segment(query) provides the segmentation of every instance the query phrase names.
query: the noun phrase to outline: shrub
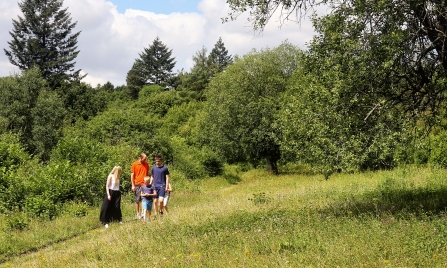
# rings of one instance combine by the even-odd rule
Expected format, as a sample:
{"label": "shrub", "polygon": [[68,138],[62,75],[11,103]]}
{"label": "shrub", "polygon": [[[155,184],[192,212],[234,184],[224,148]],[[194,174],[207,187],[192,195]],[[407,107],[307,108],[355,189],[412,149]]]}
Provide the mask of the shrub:
{"label": "shrub", "polygon": [[447,168],[447,132],[441,132],[440,134],[433,137],[432,139],[431,146],[431,150],[429,158],[429,163],[435,165],[439,166],[443,168]]}
{"label": "shrub", "polygon": [[5,167],[8,171],[30,159],[29,155],[25,152],[20,144],[18,136],[12,134],[6,133],[0,135],[0,167]]}
{"label": "shrub", "polygon": [[50,200],[44,196],[33,196],[35,197],[26,198],[25,201],[25,210],[28,215],[30,215],[38,217],[44,219],[48,219],[50,220],[56,217],[58,214],[56,205]]}
{"label": "shrub", "polygon": [[271,198],[267,196],[264,192],[260,192],[262,193],[253,194],[253,196],[254,197],[247,199],[251,201],[256,205],[265,204],[272,200],[271,199]]}
{"label": "shrub", "polygon": [[88,213],[89,207],[87,203],[83,202],[70,202],[66,204],[65,204],[63,208],[63,212],[68,215],[74,217],[84,217],[88,215]]}
{"label": "shrub", "polygon": [[28,228],[28,219],[24,213],[16,212],[12,213],[9,213],[8,217],[6,217],[6,227],[7,231],[14,231],[12,230],[18,231],[22,231],[27,228]]}

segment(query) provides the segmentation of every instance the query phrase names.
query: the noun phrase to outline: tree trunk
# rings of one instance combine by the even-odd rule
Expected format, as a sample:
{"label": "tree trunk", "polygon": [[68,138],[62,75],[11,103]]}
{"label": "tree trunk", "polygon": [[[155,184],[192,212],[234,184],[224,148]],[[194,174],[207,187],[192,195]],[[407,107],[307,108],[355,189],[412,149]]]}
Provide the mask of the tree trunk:
{"label": "tree trunk", "polygon": [[278,173],[277,163],[276,161],[269,158],[265,159],[267,160],[268,169],[272,174],[277,175],[278,175],[279,171]]}

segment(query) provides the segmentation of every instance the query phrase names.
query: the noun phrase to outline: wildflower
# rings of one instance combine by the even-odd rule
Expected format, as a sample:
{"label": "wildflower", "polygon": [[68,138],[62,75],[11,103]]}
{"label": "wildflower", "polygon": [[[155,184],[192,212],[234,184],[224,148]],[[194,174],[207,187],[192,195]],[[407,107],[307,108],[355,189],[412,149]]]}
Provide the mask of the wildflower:
{"label": "wildflower", "polygon": [[248,255],[250,252],[247,248],[244,252],[244,254]]}

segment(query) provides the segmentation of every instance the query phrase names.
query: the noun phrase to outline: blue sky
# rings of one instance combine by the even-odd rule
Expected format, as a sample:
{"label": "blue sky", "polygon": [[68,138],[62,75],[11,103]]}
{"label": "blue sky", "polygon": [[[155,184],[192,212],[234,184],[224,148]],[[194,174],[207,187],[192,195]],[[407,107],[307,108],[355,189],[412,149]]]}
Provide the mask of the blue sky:
{"label": "blue sky", "polygon": [[196,0],[108,0],[117,6],[118,13],[124,13],[126,9],[133,9],[153,12],[159,14],[169,14],[175,12],[179,12],[183,13],[188,12],[200,12],[197,8],[200,1]]}

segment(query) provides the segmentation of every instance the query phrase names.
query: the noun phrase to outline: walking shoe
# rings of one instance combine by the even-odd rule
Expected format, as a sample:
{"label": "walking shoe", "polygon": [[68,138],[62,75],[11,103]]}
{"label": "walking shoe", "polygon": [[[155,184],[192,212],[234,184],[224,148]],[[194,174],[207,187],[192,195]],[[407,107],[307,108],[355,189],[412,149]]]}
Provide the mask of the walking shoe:
{"label": "walking shoe", "polygon": [[142,219],[143,218],[143,214],[142,216],[139,212],[136,216],[137,219]]}
{"label": "walking shoe", "polygon": [[160,216],[163,216],[163,211],[161,211],[159,212]]}

